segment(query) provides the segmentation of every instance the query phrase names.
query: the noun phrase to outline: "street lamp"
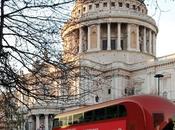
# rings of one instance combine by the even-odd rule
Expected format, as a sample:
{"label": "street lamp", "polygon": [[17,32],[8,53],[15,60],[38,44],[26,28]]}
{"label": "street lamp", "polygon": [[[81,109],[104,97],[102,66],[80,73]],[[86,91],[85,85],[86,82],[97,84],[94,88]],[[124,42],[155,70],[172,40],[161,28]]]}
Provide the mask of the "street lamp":
{"label": "street lamp", "polygon": [[158,79],[158,97],[160,93],[160,78],[164,77],[164,75],[162,74],[156,74],[154,77]]}

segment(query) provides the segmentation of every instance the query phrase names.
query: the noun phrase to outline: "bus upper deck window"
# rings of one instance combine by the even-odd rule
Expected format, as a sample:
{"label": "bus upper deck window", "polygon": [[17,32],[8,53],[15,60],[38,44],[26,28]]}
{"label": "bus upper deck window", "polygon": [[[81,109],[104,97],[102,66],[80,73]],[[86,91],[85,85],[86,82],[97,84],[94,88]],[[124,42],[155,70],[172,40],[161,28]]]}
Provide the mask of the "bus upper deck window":
{"label": "bus upper deck window", "polygon": [[85,122],[88,122],[93,120],[93,111],[88,111],[84,113],[84,118]]}
{"label": "bus upper deck window", "polygon": [[120,105],[118,106],[119,108],[118,114],[119,112],[119,117],[123,117],[127,115],[127,111],[124,105]]}
{"label": "bus upper deck window", "polygon": [[59,122],[59,126],[64,126],[68,125],[67,117],[61,117]]}
{"label": "bus upper deck window", "polygon": [[108,118],[108,119],[117,117],[117,105],[112,106],[108,107],[106,109],[106,118]]}
{"label": "bus upper deck window", "polygon": [[74,117],[70,116],[68,118],[68,125],[72,125],[73,124],[72,119]]}
{"label": "bus upper deck window", "polygon": [[105,110],[106,109],[103,108],[95,110],[95,120],[101,120],[105,118]]}
{"label": "bus upper deck window", "polygon": [[73,115],[73,124],[77,124],[83,122],[84,118],[83,120],[83,115],[84,114],[81,113]]}
{"label": "bus upper deck window", "polygon": [[53,128],[59,127],[59,119],[54,119],[53,122]]}

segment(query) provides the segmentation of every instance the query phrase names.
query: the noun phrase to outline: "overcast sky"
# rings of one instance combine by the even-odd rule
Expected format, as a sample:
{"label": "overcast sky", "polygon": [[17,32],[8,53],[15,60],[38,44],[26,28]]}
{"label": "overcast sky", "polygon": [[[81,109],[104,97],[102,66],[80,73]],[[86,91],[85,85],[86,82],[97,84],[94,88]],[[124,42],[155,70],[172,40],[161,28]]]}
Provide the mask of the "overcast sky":
{"label": "overcast sky", "polygon": [[[156,6],[154,2],[153,4],[153,0],[147,0],[148,2],[147,7],[148,5],[149,15],[151,16],[155,19],[159,29],[159,32],[157,38],[157,53],[156,53],[158,57],[167,55],[175,53],[175,0],[173,3],[173,0],[158,0],[159,4],[159,6],[155,12],[155,10]],[[159,8],[163,11],[163,12],[160,13]],[[154,15],[155,14],[157,15]]]}

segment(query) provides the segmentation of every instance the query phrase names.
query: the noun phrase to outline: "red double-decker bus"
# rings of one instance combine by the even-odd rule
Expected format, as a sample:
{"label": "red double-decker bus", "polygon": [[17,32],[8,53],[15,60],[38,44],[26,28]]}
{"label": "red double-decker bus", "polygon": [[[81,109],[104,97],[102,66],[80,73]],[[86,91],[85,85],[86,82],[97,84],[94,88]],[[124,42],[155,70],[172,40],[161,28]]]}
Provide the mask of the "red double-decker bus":
{"label": "red double-decker bus", "polygon": [[94,105],[84,107],[70,111],[62,113],[57,115],[54,120],[53,129],[51,130],[163,130],[163,126],[164,127],[168,125],[168,120],[172,120],[175,119],[175,106],[173,103],[166,99],[161,97],[155,96],[143,95],[141,96],[133,96],[114,100]]}

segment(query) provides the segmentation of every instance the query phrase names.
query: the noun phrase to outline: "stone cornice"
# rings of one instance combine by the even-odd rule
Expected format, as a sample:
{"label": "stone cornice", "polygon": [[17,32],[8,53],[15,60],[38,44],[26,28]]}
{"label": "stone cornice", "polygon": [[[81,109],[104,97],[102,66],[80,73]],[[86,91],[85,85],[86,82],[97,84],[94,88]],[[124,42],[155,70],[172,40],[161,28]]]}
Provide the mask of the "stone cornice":
{"label": "stone cornice", "polygon": [[146,62],[143,62],[135,64],[127,64],[123,62],[119,61],[116,61],[110,64],[103,64],[97,63],[93,61],[85,59],[86,60],[81,61],[82,65],[85,65],[93,68],[94,69],[102,71],[113,71],[119,69],[121,69],[131,72],[143,70],[155,67],[163,67],[169,65],[174,65],[175,63],[175,57],[174,59],[170,59],[161,61],[152,60],[151,62],[151,60]]}

